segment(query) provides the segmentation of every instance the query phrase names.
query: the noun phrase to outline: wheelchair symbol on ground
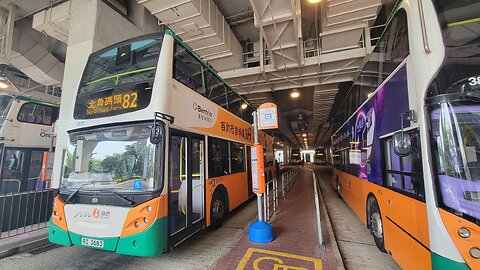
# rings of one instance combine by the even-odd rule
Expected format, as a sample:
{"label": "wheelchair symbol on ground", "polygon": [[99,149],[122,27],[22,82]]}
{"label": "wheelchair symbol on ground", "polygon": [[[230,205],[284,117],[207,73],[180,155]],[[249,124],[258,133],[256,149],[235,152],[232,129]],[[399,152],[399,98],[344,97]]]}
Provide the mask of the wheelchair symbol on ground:
{"label": "wheelchair symbol on ground", "polygon": [[315,258],[280,252],[253,248],[249,248],[235,270],[245,270],[249,269],[260,270],[322,270],[322,264],[320,259]]}

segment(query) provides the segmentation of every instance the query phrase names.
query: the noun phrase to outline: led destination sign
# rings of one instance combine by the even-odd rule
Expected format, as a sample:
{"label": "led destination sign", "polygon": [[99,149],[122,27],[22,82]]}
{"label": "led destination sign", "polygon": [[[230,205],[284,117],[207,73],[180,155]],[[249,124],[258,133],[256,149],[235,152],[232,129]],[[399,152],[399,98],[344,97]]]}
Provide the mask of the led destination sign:
{"label": "led destination sign", "polygon": [[129,93],[110,95],[106,97],[101,97],[93,99],[88,99],[88,106],[85,113],[87,115],[92,115],[100,113],[109,113],[113,111],[121,111],[126,110],[133,109],[138,107],[138,94],[135,90]]}
{"label": "led destination sign", "polygon": [[77,96],[74,112],[74,119],[89,119],[112,116],[135,111],[146,108],[149,105],[152,93],[152,87],[151,83],[143,83],[135,85],[117,86],[116,87],[86,94]]}

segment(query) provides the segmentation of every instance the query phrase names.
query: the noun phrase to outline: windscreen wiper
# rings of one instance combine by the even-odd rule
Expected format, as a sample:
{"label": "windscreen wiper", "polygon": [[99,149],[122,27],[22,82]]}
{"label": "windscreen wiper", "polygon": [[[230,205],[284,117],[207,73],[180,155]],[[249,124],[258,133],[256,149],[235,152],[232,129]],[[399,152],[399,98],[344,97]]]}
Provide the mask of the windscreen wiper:
{"label": "windscreen wiper", "polygon": [[90,184],[92,183],[84,183],[67,197],[66,202],[70,202],[70,201],[81,189],[82,188],[86,185]]}
{"label": "windscreen wiper", "polygon": [[128,198],[127,197],[120,194],[114,191],[109,191],[113,194],[122,199],[122,200],[130,205],[134,205],[135,203],[135,201]]}
{"label": "windscreen wiper", "polygon": [[466,92],[465,95],[475,101],[476,101],[480,100],[480,93],[477,91],[468,91],[470,92]]}

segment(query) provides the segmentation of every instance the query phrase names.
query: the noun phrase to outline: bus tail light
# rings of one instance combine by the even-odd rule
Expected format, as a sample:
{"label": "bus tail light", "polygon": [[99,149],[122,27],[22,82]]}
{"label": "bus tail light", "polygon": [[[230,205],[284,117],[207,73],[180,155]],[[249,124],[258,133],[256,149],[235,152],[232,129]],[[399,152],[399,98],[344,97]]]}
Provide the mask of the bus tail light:
{"label": "bus tail light", "polygon": [[67,231],[67,227],[64,210],[65,203],[61,200],[59,196],[56,196],[54,200],[51,219],[52,223],[64,230]]}

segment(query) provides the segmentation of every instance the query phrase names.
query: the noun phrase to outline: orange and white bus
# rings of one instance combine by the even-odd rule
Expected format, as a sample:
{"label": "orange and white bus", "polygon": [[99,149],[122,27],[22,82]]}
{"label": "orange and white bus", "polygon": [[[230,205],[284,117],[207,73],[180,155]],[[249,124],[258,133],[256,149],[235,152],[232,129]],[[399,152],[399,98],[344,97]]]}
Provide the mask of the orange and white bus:
{"label": "orange and white bus", "polygon": [[[55,202],[49,230],[50,242],[65,245],[77,245],[137,256],[153,256],[166,251],[195,232],[206,227],[216,228],[220,226],[225,215],[246,201],[252,194],[252,187],[249,158],[250,148],[253,144],[252,107],[242,98],[206,63],[200,58],[175,34],[168,30],[164,33],[156,33],[119,43],[92,54],[89,58],[77,92],[73,116],[68,122],[69,146],[64,149],[56,148],[64,157],[60,193]],[[263,141],[267,141],[273,156],[273,138],[262,133]]]}
{"label": "orange and white bus", "polygon": [[411,0],[400,1],[395,8],[380,39],[354,84],[333,122],[339,124],[332,138],[334,165],[332,183],[337,192],[369,228],[379,249],[389,253],[402,269],[480,269],[480,51],[480,1]]}

